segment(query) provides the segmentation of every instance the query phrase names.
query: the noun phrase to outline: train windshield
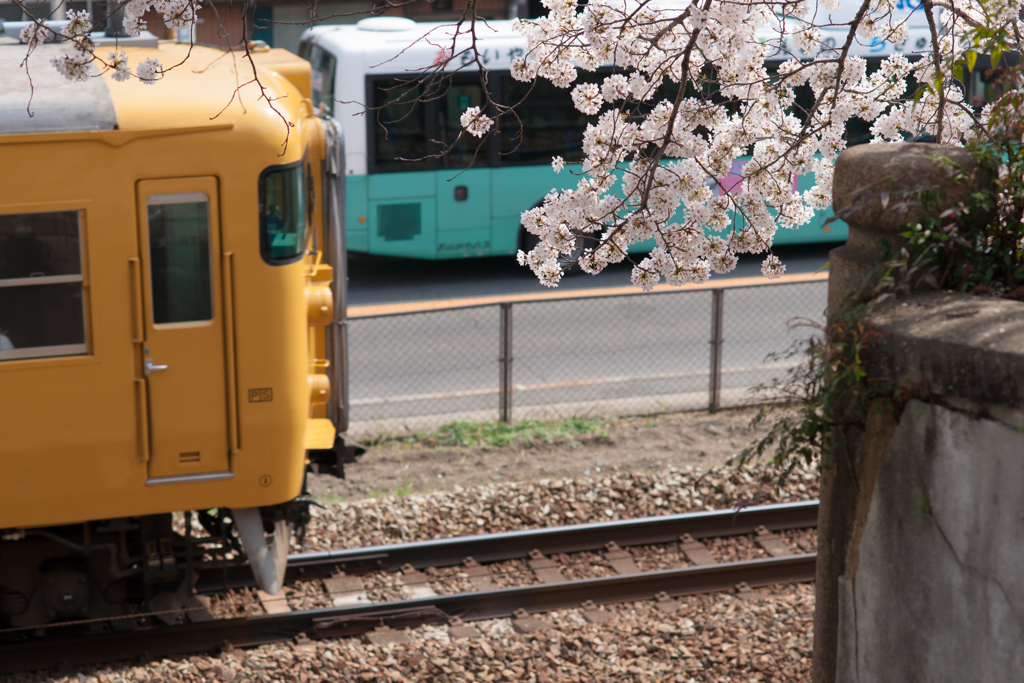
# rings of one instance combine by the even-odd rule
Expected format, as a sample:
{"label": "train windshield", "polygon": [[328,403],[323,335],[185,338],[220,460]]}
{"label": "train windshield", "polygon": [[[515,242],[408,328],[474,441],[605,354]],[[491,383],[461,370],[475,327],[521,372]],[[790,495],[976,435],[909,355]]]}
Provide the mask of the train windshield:
{"label": "train windshield", "polygon": [[307,191],[303,165],[299,164],[269,169],[261,175],[261,214],[262,244],[264,255],[271,263],[292,262],[301,256],[306,242],[308,222],[307,217]]}

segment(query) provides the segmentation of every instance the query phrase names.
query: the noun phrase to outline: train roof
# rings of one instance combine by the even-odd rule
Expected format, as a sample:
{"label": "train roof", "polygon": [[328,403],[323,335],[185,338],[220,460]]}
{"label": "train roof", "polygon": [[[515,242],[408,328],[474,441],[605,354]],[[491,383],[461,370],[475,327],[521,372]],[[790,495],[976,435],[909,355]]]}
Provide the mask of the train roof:
{"label": "train roof", "polygon": [[[206,47],[152,39],[141,44],[119,44],[116,49],[125,49],[131,69],[146,58],[157,58],[165,68],[176,65],[154,84],[143,83],[134,77],[121,83],[114,80],[109,72],[75,83],[64,78],[50,63],[53,58],[67,53],[70,48],[60,43],[39,45],[26,60],[27,46],[9,38],[0,38],[0,136],[21,134],[209,127],[213,125],[264,126],[266,117],[280,118],[260,94],[259,86],[252,82],[252,69],[242,53]],[[301,101],[309,95],[309,63],[286,51],[257,47],[252,53],[260,82],[276,108],[292,122],[299,116]],[[97,53],[104,57],[113,44],[97,46]]]}

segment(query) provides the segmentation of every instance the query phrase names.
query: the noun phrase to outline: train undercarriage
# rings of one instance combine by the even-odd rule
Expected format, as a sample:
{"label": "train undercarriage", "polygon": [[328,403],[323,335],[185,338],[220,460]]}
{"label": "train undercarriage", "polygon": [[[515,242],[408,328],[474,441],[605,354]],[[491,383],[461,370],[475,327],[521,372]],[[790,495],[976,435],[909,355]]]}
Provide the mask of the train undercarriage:
{"label": "train undercarriage", "polygon": [[[25,630],[61,622],[82,627],[129,628],[156,621],[168,624],[203,618],[206,609],[193,591],[200,577],[215,585],[217,575],[249,565],[258,588],[275,595],[283,583],[290,543],[293,535],[301,542],[309,516],[309,506],[318,504],[304,493],[290,502],[268,507],[233,509],[224,508],[92,521],[78,524],[39,528],[0,530],[0,630]],[[344,464],[354,462],[366,449],[340,437],[335,448],[308,452],[308,472],[344,477]]]}

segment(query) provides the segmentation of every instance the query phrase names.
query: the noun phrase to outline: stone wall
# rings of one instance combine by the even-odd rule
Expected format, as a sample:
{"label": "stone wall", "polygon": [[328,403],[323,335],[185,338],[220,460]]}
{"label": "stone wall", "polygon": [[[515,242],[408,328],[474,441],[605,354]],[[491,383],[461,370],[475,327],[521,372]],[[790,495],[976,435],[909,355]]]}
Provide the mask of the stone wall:
{"label": "stone wall", "polygon": [[882,340],[868,360],[870,374],[898,378],[916,387],[928,399],[911,401],[895,422],[892,416],[875,416],[862,436],[855,469],[860,490],[846,550],[844,572],[835,580],[838,587],[836,681],[846,683],[877,681],[915,681],[1016,680],[1024,669],[1024,525],[1024,313],[1024,302],[940,292],[892,300],[876,310],[871,319]]}
{"label": "stone wall", "polygon": [[[889,300],[872,311],[871,321],[881,340],[866,359],[870,375],[900,379],[922,398],[909,402],[900,416],[876,409],[864,417],[863,427],[837,433],[831,466],[822,472],[813,678],[815,682],[1019,680],[1024,670],[1024,582],[1018,581],[1024,567],[1024,303],[990,297],[936,292]],[[970,164],[962,151],[933,145],[867,145],[844,152],[837,164],[834,206],[854,208],[845,217],[851,228],[850,242],[831,253],[830,311],[843,310],[846,295],[857,289],[882,254],[881,237],[894,239],[912,217],[877,197],[925,185],[938,186],[947,203],[988,181],[979,171],[969,183],[956,184],[932,157],[937,154]]]}

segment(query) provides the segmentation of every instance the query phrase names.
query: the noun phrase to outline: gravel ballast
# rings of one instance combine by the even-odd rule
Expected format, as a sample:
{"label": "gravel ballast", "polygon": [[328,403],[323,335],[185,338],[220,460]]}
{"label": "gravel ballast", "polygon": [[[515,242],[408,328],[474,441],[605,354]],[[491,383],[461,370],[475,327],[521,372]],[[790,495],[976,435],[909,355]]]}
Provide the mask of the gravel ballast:
{"label": "gravel ballast", "polygon": [[752,602],[728,593],[683,597],[675,614],[665,614],[649,602],[604,607],[613,616],[607,621],[590,625],[579,610],[564,610],[543,616],[550,629],[518,635],[507,618],[474,623],[484,637],[452,639],[445,627],[425,626],[409,631],[410,643],[378,646],[356,639],[315,642],[299,645],[276,645],[212,656],[167,659],[145,665],[110,666],[77,674],[53,678],[40,674],[21,674],[10,677],[12,683],[52,681],[59,683],[202,683],[219,680],[228,683],[410,681],[464,682],[473,681],[575,682],[606,681],[610,683],[639,681],[692,683],[738,681],[790,682],[808,680],[813,610],[813,585],[795,585],[754,591],[761,599]]}
{"label": "gravel ballast", "polygon": [[817,497],[817,473],[809,467],[795,471],[783,490],[761,486],[753,469],[705,471],[689,466],[681,468],[668,467],[652,473],[612,472],[576,479],[545,479],[535,482],[501,482],[469,488],[458,486],[446,491],[397,497],[392,496],[330,505],[326,510],[311,508],[312,517],[303,546],[295,545],[295,552],[362,546],[592,522],[730,508],[736,506],[805,500]]}
{"label": "gravel ballast", "polygon": [[[813,609],[812,584],[757,589],[754,601],[728,592],[680,598],[678,612],[666,615],[651,602],[604,606],[613,617],[604,623],[587,623],[581,610],[564,610],[540,616],[551,629],[519,635],[507,618],[473,623],[483,634],[482,638],[452,640],[444,626],[426,626],[410,631],[411,643],[379,646],[357,639],[268,646],[218,655],[175,658],[144,664],[122,664],[89,668],[66,676],[43,672],[8,676],[11,683],[129,683],[134,682],[319,683],[329,681],[610,681],[694,681],[800,681],[808,679]],[[360,546],[606,520],[726,508],[741,505],[802,500],[817,497],[817,473],[810,469],[797,471],[782,491],[762,487],[751,470],[706,472],[692,467],[668,467],[652,472],[602,472],[586,478],[507,482],[414,495],[338,503],[316,510],[303,546],[295,551]],[[312,584],[308,593],[288,597],[300,608],[320,601]],[[376,591],[389,594],[398,588],[387,580]]]}

